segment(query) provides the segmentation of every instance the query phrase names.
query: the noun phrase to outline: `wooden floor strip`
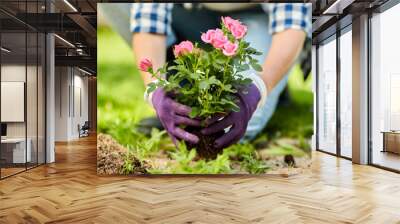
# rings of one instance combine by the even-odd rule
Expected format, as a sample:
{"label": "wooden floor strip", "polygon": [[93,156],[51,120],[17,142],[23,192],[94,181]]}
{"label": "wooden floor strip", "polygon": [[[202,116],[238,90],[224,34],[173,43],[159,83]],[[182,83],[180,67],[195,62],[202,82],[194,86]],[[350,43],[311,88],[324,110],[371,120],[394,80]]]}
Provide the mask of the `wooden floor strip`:
{"label": "wooden floor strip", "polygon": [[313,164],[310,172],[289,177],[273,176],[258,176],[222,177],[214,178],[201,176],[181,177],[162,177],[152,178],[146,177],[100,176],[96,175],[96,138],[92,136],[78,141],[56,145],[56,163],[42,166],[0,181],[0,223],[211,223],[386,223],[400,223],[400,175],[368,166],[355,165],[348,161],[318,152],[313,153]]}

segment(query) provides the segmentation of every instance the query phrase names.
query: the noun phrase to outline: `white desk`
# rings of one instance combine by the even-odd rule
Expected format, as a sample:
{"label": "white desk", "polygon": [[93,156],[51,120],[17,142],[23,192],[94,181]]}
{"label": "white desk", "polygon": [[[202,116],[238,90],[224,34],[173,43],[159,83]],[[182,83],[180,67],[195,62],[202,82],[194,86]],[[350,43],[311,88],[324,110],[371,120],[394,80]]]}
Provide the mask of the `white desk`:
{"label": "white desk", "polygon": [[27,142],[26,153],[25,155],[25,138],[7,138],[3,139],[2,137],[1,141],[2,147],[4,147],[3,145],[9,146],[10,145],[15,145],[12,149],[12,154],[13,160],[12,158],[12,163],[20,163],[31,162],[31,148],[32,142],[30,138],[27,138]]}

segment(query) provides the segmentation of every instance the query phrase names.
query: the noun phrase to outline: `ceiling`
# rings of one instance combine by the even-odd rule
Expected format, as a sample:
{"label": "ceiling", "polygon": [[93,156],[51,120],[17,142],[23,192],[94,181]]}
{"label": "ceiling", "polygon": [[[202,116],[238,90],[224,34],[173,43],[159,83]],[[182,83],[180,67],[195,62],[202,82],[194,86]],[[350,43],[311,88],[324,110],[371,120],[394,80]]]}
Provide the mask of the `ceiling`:
{"label": "ceiling", "polygon": [[363,13],[371,12],[378,8],[390,0],[310,0],[313,4],[312,20],[313,24],[312,30],[313,42],[315,44],[328,37],[332,35],[339,29],[341,29],[350,24],[351,24],[353,17],[356,17]]}
{"label": "ceiling", "polygon": [[[21,58],[26,54],[28,59],[34,57],[37,50],[36,38],[36,33],[51,32],[56,34],[55,41],[56,66],[77,66],[88,71],[92,74],[96,74],[96,60],[97,56],[96,37],[97,16],[96,5],[98,1],[94,0],[0,0],[0,22],[2,33],[2,45],[12,50],[8,55],[9,60]],[[44,46],[39,45],[39,48]],[[27,41],[28,45],[24,42]],[[35,35],[29,33],[35,33]]]}
{"label": "ceiling", "polygon": [[[53,32],[58,35],[55,41],[56,65],[61,65],[78,66],[96,74],[96,67],[97,50],[96,43],[97,9],[96,4],[99,2],[112,2],[105,0],[0,0],[0,23],[3,34],[2,41],[3,45],[13,49],[16,56],[25,54],[25,29],[29,32]],[[344,21],[345,16],[351,23],[351,17],[384,4],[387,0],[305,0],[305,2],[312,2],[313,42],[318,42],[319,38],[323,38],[335,32],[335,27],[338,21]],[[28,36],[28,55],[35,52],[36,45],[30,42],[33,37]],[[346,25],[345,22],[340,25]]]}

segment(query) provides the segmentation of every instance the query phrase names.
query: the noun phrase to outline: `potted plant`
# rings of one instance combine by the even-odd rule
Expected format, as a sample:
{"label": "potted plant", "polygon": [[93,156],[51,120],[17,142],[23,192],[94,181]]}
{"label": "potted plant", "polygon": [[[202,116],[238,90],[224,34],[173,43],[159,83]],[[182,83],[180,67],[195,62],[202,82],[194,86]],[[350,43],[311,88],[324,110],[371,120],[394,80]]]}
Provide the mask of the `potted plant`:
{"label": "potted plant", "polygon": [[[235,95],[238,91],[246,91],[246,86],[250,84],[252,80],[244,77],[242,73],[251,67],[257,71],[261,71],[262,69],[258,62],[253,56],[261,54],[243,39],[247,32],[247,27],[238,20],[235,20],[229,17],[222,17],[221,29],[217,29],[209,30],[205,33],[201,34],[201,38],[205,43],[205,47],[201,48],[199,44],[188,41],[184,41],[174,47],[174,51],[175,59],[170,67],[167,63],[161,68],[154,70],[149,59],[142,60],[141,65],[141,70],[148,72],[158,81],[148,84],[148,93],[153,92],[156,88],[161,87],[167,92],[173,95],[176,101],[192,108],[190,117],[205,120],[218,114],[223,115],[232,111],[238,111],[237,98]],[[188,148],[196,148],[198,155],[204,158],[214,158],[223,150],[214,148],[214,140],[224,133],[219,133],[209,136],[205,136],[200,133],[201,128],[193,127],[187,127],[185,129],[199,137],[198,145],[187,144]],[[165,79],[160,75],[168,73],[174,73]]]}

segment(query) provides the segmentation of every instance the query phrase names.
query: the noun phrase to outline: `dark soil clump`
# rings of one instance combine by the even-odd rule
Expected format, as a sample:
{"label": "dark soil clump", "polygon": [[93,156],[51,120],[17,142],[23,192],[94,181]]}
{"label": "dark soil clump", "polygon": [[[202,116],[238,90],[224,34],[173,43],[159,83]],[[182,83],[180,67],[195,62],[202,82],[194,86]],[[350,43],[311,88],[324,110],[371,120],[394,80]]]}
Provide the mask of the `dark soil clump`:
{"label": "dark soil clump", "polygon": [[295,166],[296,165],[295,160],[293,156],[294,155],[285,155],[284,157],[284,161],[287,165],[291,166]]}
{"label": "dark soil clump", "polygon": [[199,140],[198,144],[193,144],[186,142],[187,148],[190,149],[196,148],[197,154],[200,158],[209,159],[216,159],[217,156],[223,152],[223,147],[222,149],[218,149],[214,147],[214,144],[215,140],[222,136],[224,133],[224,131],[222,131],[212,135],[204,135],[200,132],[201,130],[200,128],[192,127],[186,127],[185,130],[195,135],[199,138]]}

